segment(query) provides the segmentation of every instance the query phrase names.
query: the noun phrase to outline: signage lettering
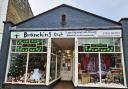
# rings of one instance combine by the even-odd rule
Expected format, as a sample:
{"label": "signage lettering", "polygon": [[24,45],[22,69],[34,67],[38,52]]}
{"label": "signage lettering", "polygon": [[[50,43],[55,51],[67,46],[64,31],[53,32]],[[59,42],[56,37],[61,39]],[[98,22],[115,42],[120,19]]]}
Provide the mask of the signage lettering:
{"label": "signage lettering", "polygon": [[46,33],[42,32],[36,33],[32,33],[24,32],[24,38],[29,37],[51,37],[51,32]]}
{"label": "signage lettering", "polygon": [[107,46],[107,44],[94,44],[88,45],[90,44],[85,44],[84,49],[85,52],[113,52],[114,50],[114,46]]}
{"label": "signage lettering", "polygon": [[44,50],[45,48],[46,50],[46,46],[41,46],[46,44],[46,40],[45,39],[41,40],[43,39],[18,39],[16,43],[17,43],[16,52],[43,52]]}
{"label": "signage lettering", "polygon": [[54,38],[65,37],[63,38],[69,37],[67,38],[71,37],[75,38],[73,37],[121,37],[121,30],[91,30],[87,31],[87,30],[78,31],[74,30],[76,31],[35,31],[29,32],[31,31],[27,32],[22,32],[24,31],[18,32],[11,32],[11,38],[43,38],[41,37],[46,38],[51,38],[49,37]]}

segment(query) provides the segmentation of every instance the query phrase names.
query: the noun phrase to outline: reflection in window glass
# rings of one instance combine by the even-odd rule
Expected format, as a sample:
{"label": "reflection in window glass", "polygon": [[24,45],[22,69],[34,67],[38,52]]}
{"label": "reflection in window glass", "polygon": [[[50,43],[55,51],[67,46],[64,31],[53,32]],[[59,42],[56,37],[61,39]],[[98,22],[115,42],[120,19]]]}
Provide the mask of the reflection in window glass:
{"label": "reflection in window glass", "polygon": [[115,42],[115,52],[120,52],[121,50],[120,43],[120,39],[116,39],[114,40]]}
{"label": "reflection in window glass", "polygon": [[114,39],[114,41],[115,45],[121,46],[120,45],[120,39]]}
{"label": "reflection in window glass", "polygon": [[[94,84],[106,84],[104,85],[111,84],[113,86],[123,86],[124,84],[123,70],[122,63],[122,57],[121,48],[120,39],[118,38],[108,38],[106,39],[97,39],[97,43],[96,41],[95,43],[96,38],[93,43],[92,40],[93,39],[79,39],[78,42],[78,62],[79,60],[78,67],[78,74],[79,84],[86,84],[88,85],[93,83]],[[100,58],[100,63],[99,61]]]}
{"label": "reflection in window glass", "polygon": [[56,69],[56,55],[52,54],[51,57],[50,70],[50,81],[54,80],[55,79]]}
{"label": "reflection in window glass", "polygon": [[102,77],[102,83],[107,83],[105,84],[110,83],[115,83],[119,85],[119,84],[123,85],[124,83],[123,76],[123,72],[122,68],[123,70],[122,65],[121,58],[121,54],[111,53],[113,54],[107,54],[103,53],[105,54],[101,54],[101,63]]}
{"label": "reflection in window glass", "polygon": [[84,39],[84,41],[83,42],[87,44],[98,44],[98,39],[92,38],[94,39]]}
{"label": "reflection in window glass", "polygon": [[85,51],[85,46],[89,47],[88,48],[92,45],[89,44],[98,44],[98,39],[80,39],[78,42],[79,47],[78,45],[78,51],[81,52]]}
{"label": "reflection in window glass", "polygon": [[13,39],[11,43],[10,50],[10,54],[8,67],[7,74],[6,82],[10,83],[14,82],[19,84],[22,83],[45,83],[46,81],[46,71],[47,55],[47,46],[48,42],[47,39]]}
{"label": "reflection in window glass", "polygon": [[60,77],[60,69],[61,63],[60,65],[61,61],[61,57],[59,56],[57,56],[57,77]]}
{"label": "reflection in window glass", "polygon": [[31,53],[30,55],[29,53],[29,58],[28,69],[27,78],[27,82],[32,83],[45,83],[46,81],[46,70],[47,58],[47,54],[43,53],[45,54],[39,53]]}
{"label": "reflection in window glass", "polygon": [[11,53],[10,64],[8,73],[7,78],[7,82],[18,82],[22,83],[25,82],[25,74],[26,68],[27,54],[21,53]]}
{"label": "reflection in window glass", "polygon": [[83,84],[94,83],[98,83],[100,81],[99,78],[99,72],[98,74],[99,69],[98,56],[98,54],[79,54],[78,63],[79,61],[78,66],[78,72],[79,84]]}
{"label": "reflection in window glass", "polygon": [[120,40],[118,39],[108,38],[110,39],[79,39],[78,44],[78,51],[81,52],[120,52],[121,51],[120,48]]}
{"label": "reflection in window glass", "polygon": [[54,43],[54,40],[52,40],[51,47],[51,58],[50,65],[50,69],[49,82],[51,82],[55,80],[60,77],[60,73],[61,59],[61,51],[60,51],[58,46]]}
{"label": "reflection in window glass", "polygon": [[115,45],[113,43],[113,39],[111,38],[107,39],[99,39],[99,43],[102,44]]}

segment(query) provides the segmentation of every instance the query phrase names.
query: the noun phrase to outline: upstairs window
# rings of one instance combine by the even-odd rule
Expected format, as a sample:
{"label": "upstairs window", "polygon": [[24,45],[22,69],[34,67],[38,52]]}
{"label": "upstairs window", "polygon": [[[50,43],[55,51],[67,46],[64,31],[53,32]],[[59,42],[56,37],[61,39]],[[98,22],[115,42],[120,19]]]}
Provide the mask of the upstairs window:
{"label": "upstairs window", "polygon": [[61,16],[61,25],[64,26],[65,26],[66,22],[66,15],[64,14],[62,15]]}

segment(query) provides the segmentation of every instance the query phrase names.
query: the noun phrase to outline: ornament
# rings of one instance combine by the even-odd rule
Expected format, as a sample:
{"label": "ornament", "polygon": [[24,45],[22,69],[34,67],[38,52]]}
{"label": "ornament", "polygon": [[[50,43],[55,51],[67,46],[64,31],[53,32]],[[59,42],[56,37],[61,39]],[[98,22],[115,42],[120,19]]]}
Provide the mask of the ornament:
{"label": "ornament", "polygon": [[39,69],[37,68],[35,69],[34,70],[34,71],[32,75],[30,77],[31,80],[39,81],[41,78],[41,74],[39,73]]}

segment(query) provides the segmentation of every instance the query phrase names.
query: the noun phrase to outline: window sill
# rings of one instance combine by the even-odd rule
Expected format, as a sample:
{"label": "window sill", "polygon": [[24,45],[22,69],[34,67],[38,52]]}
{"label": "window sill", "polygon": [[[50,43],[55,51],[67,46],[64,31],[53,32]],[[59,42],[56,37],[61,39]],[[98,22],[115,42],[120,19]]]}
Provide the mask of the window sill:
{"label": "window sill", "polygon": [[87,84],[78,84],[78,87],[99,87],[112,88],[122,88],[120,89],[124,88],[128,88],[127,87],[122,85],[111,83],[113,84],[107,84],[101,83],[103,84],[96,83],[98,84],[94,83],[89,83]]}
{"label": "window sill", "polygon": [[27,83],[15,82],[6,82],[3,84],[7,84],[18,85],[47,85],[44,83]]}

